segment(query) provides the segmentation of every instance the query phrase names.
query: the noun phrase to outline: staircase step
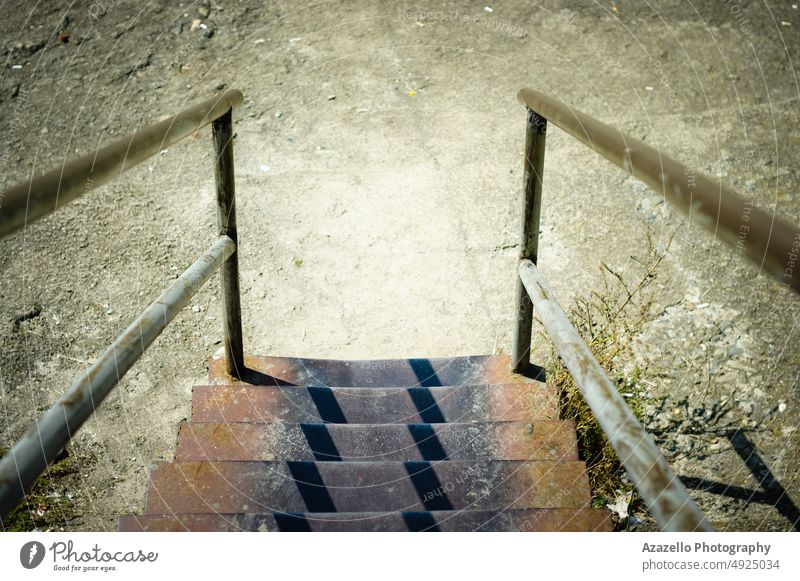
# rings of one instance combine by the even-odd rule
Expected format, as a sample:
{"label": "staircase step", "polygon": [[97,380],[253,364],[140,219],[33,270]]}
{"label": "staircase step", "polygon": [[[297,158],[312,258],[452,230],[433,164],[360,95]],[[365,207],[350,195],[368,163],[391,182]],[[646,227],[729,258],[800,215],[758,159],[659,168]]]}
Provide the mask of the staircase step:
{"label": "staircase step", "polygon": [[393,532],[416,531],[441,532],[468,532],[472,531],[491,532],[556,532],[611,531],[610,512],[604,509],[578,508],[559,508],[555,509],[514,509],[499,511],[455,511],[372,513],[301,513],[148,515],[121,517],[118,530],[125,532],[180,532],[184,531],[209,532],[259,531],[263,532],[298,531],[333,532],[359,531],[364,532]]}
{"label": "staircase step", "polygon": [[376,360],[334,360],[265,356],[246,356],[242,382],[226,374],[223,355],[214,355],[209,360],[209,381],[214,384],[246,383],[253,385],[279,385],[345,387],[430,387],[529,382],[544,379],[543,369],[533,365],[522,375],[512,373],[510,357],[504,355]]}
{"label": "staircase step", "polygon": [[282,512],[341,512],[463,510],[503,510],[513,508],[578,508],[588,506],[591,496],[583,462],[550,462],[496,461],[474,462],[447,461],[436,462],[157,462],[152,470],[146,513],[151,514]]}
{"label": "staircase step", "polygon": [[279,460],[356,461],[519,460],[554,460],[573,461],[578,460],[574,423],[567,421],[538,421],[533,422],[458,423],[446,424],[389,424],[367,425],[343,424],[295,424],[209,423],[181,422],[175,459],[182,461],[270,461]]}
{"label": "staircase step", "polygon": [[557,397],[553,387],[539,382],[515,384],[469,385],[450,387],[375,388],[371,389],[339,387],[278,387],[237,385],[233,386],[196,386],[193,391],[192,404],[192,421],[217,422],[356,423],[427,423],[558,419]]}

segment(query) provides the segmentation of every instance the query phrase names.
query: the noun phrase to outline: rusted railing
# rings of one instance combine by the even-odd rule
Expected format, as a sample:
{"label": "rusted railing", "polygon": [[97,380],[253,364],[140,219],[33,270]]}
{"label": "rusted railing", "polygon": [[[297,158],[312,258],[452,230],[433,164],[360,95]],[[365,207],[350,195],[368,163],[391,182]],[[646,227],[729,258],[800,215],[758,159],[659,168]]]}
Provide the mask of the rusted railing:
{"label": "rusted railing", "polygon": [[238,378],[244,370],[240,308],[232,130],[232,108],[242,103],[243,97],[239,91],[233,90],[188,109],[168,119],[135,132],[131,138],[121,140],[32,180],[13,187],[2,194],[3,203],[0,215],[0,236],[4,236],[46,215],[97,186],[107,182],[168,146],[211,123],[216,157],[217,215],[219,236],[214,244],[126,329],[98,359],[11,449],[0,461],[0,523],[24,496],[34,482],[137,360],[190,299],[217,270],[221,269],[226,363],[228,372]]}
{"label": "rusted railing", "polygon": [[537,269],[539,224],[541,211],[542,179],[547,123],[552,123],[655,190],[725,242],[743,252],[753,262],[796,291],[800,291],[800,266],[795,270],[795,261],[800,250],[800,230],[760,209],[715,181],[691,170],[655,149],[551,97],[530,89],[522,89],[518,96],[528,109],[524,164],[521,240],[516,297],[516,323],[512,350],[514,370],[520,372],[529,366],[532,320],[534,306],[561,357],[642,497],[662,528],[666,530],[711,530],[710,525],[673,472],[649,436],[628,407],[550,293]]}
{"label": "rusted railing", "polygon": [[717,181],[689,168],[654,148],[625,134],[618,129],[603,123],[546,95],[530,89],[521,89],[518,97],[540,120],[540,131],[544,133],[545,119],[568,133],[616,165],[640,180],[688,215],[694,223],[698,223],[735,249],[740,250],[757,266],[765,270],[794,291],[800,292],[800,264],[795,264],[800,244],[800,229],[755,206]]}
{"label": "rusted railing", "polygon": [[664,530],[681,531],[712,530],[707,521],[654,443],[585,344],[553,296],[532,261],[522,260],[518,270],[520,279],[531,298],[548,335],[554,343],[557,350],[626,470],[653,515]]}

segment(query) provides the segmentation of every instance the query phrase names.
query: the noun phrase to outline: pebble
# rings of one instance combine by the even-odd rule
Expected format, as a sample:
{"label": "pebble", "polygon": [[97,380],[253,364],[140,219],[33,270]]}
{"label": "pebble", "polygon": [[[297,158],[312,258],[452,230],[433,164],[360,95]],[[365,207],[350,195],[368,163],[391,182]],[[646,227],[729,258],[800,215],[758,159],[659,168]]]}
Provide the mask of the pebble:
{"label": "pebble", "polygon": [[727,366],[737,370],[742,371],[749,373],[755,373],[756,370],[739,362],[735,361],[727,361],[726,364]]}
{"label": "pebble", "polygon": [[274,115],[276,119],[281,118],[283,114],[283,112],[281,111],[276,111]]}
{"label": "pebble", "polygon": [[740,355],[744,353],[743,349],[737,345],[732,345],[728,350],[728,354],[733,357]]}

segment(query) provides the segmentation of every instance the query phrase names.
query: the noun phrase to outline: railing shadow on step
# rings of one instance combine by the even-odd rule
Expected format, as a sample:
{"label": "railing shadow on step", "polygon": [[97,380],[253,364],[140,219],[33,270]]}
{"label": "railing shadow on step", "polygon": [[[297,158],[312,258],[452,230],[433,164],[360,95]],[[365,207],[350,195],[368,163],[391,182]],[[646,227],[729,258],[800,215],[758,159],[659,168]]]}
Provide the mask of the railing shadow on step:
{"label": "railing shadow on step", "polygon": [[524,159],[521,234],[516,295],[516,321],[511,358],[516,371],[529,366],[533,312],[535,308],[549,336],[631,479],[661,528],[672,531],[708,531],[713,529],[654,443],[578,334],[537,269],[539,228],[542,204],[542,184],[547,126],[550,122],[649,186],[700,224],[794,291],[800,291],[800,266],[796,269],[795,260],[800,249],[800,229],[774,217],[710,178],[697,173],[657,150],[549,96],[530,89],[522,89],[517,95],[528,111]]}
{"label": "railing shadow on step", "polygon": [[0,194],[0,237],[6,236],[53,212],[67,203],[110,181],[174,143],[211,123],[215,155],[218,238],[207,251],[184,272],[158,299],[149,305],[97,360],[12,448],[0,461],[0,529],[4,528],[3,519],[17,504],[41,474],[149,346],[211,276],[220,269],[223,295],[224,343],[227,373],[240,378],[245,372],[242,341],[238,264],[238,245],[234,177],[232,110],[243,102],[243,95],[238,90],[230,90],[218,96],[200,103],[158,123],[136,130],[130,138],[125,138],[31,180],[19,184]]}

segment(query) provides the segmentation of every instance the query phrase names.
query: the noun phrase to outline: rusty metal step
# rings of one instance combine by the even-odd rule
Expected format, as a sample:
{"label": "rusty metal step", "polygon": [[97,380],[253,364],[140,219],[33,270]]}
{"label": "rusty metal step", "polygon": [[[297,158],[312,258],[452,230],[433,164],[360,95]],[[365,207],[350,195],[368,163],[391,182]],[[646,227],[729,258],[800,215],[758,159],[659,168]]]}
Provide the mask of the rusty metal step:
{"label": "rusty metal step", "polygon": [[305,513],[223,514],[149,515],[121,517],[118,530],[125,532],[212,532],[256,531],[267,532],[348,532],[469,532],[473,531],[490,532],[559,532],[610,531],[612,527],[609,510],[603,509],[578,508],[559,508],[555,509],[513,509],[501,511],[450,511],[375,513]]}
{"label": "rusty metal step", "polygon": [[305,512],[433,511],[438,510],[502,510],[514,508],[578,508],[588,506],[591,496],[583,462],[459,461],[435,462],[159,462],[152,469],[146,514]]}
{"label": "rusty metal step", "polygon": [[181,422],[175,459],[182,461],[273,461],[278,460],[355,461],[526,460],[574,461],[578,459],[574,423],[567,421],[422,424],[388,424],[370,425],[309,423],[303,424],[202,423]]}
{"label": "rusty metal step", "polygon": [[539,382],[513,384],[469,385],[450,387],[375,388],[371,389],[338,387],[288,387],[235,385],[197,386],[193,389],[192,406],[192,421],[212,422],[361,423],[427,423],[558,419],[557,397],[553,387]]}
{"label": "rusty metal step", "polygon": [[209,377],[212,384],[244,383],[254,385],[279,385],[345,387],[430,387],[529,382],[544,379],[544,371],[539,367],[533,365],[522,375],[512,373],[510,357],[504,355],[380,360],[331,360],[285,357],[259,356],[246,356],[242,382],[226,374],[223,355],[214,355],[209,360]]}

